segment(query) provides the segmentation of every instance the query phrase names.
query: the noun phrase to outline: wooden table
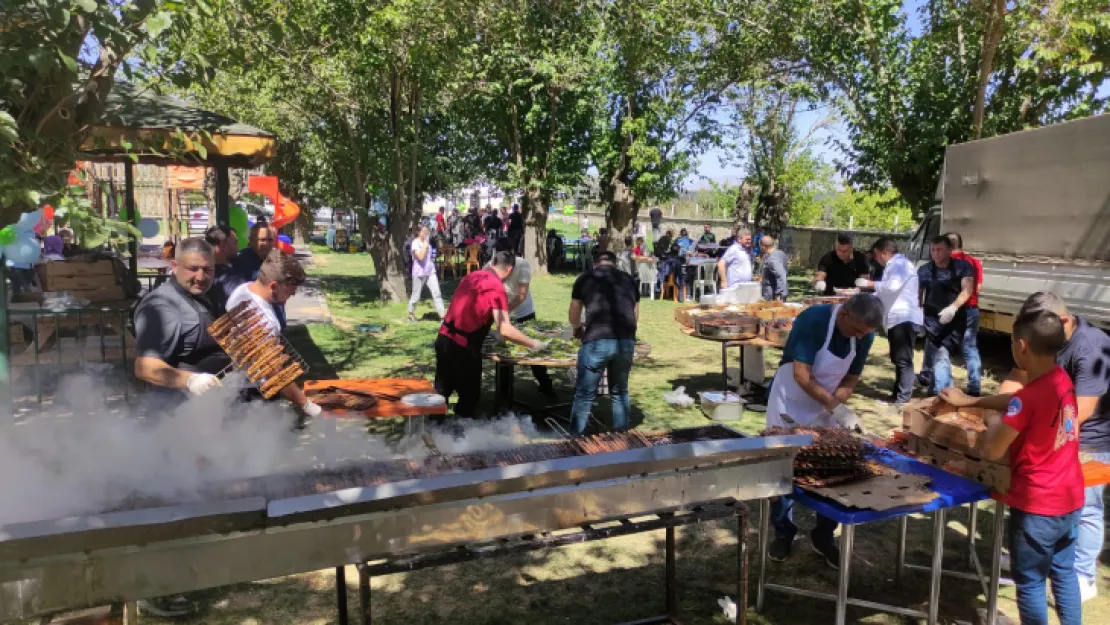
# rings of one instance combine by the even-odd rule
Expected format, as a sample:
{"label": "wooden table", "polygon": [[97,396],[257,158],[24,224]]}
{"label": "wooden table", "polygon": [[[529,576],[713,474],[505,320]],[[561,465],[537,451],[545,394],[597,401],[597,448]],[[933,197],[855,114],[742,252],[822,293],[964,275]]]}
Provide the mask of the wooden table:
{"label": "wooden table", "polygon": [[448,405],[422,407],[409,405],[389,398],[381,398],[380,395],[387,395],[399,398],[412,393],[436,393],[432,382],[423,378],[375,378],[369,379],[316,380],[305,381],[304,389],[306,393],[330,387],[373,394],[380,397],[373,407],[362,411],[352,411],[341,409],[328,409],[327,413],[339,417],[359,416],[371,419],[401,417],[406,417],[406,432],[417,426],[423,431],[425,417],[431,415],[446,415]]}

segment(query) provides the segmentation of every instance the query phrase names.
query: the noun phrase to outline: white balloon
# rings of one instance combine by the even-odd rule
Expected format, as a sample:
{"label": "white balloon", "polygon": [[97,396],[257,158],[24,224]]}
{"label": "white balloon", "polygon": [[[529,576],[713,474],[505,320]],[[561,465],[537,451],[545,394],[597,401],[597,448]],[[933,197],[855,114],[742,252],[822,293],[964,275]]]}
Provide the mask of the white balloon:
{"label": "white balloon", "polygon": [[151,218],[142,218],[138,224],[138,230],[140,231],[144,238],[151,238],[157,236],[160,231],[160,225],[159,221]]}
{"label": "white balloon", "polygon": [[37,239],[32,235],[28,236],[22,236],[11,244],[4,247],[3,250],[5,258],[15,263],[19,263],[23,264],[36,262],[40,257],[41,251]]}

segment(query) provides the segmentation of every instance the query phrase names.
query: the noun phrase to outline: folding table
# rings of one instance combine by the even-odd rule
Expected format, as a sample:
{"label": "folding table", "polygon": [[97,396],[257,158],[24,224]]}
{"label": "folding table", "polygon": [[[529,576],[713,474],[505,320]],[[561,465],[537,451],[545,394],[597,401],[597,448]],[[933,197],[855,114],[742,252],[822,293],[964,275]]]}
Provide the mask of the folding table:
{"label": "folding table", "polygon": [[[931,478],[930,488],[936,493],[936,498],[926,504],[910,505],[882,511],[849,507],[796,487],[792,496],[796,504],[801,504],[841,524],[839,572],[836,595],[794,587],[766,582],[767,552],[770,540],[770,500],[762,499],[759,541],[759,566],[756,605],[756,610],[762,610],[766,589],[813,598],[836,601],[835,624],[842,625],[846,622],[846,608],[850,605],[927,620],[928,625],[936,625],[938,616],[946,513],[948,508],[974,503],[990,498],[990,488],[935,467],[881,448],[871,457],[903,474],[925,475]],[[910,514],[934,512],[933,549],[930,571],[930,596],[928,612],[848,597],[850,567],[856,526],[869,522],[899,518],[904,519]],[[899,560],[904,561],[904,540],[900,543]],[[973,545],[974,533],[968,540]]]}

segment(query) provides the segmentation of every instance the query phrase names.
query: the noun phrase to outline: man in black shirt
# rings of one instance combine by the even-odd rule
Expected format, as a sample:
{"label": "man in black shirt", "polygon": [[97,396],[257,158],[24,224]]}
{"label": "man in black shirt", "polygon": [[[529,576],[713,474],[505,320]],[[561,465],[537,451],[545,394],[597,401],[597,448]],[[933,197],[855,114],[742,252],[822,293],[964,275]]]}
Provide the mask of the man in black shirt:
{"label": "man in black shirt", "polygon": [[652,229],[652,235],[653,241],[657,241],[662,235],[661,223],[662,217],[662,212],[660,208],[656,207],[649,210],[649,216]]}
{"label": "man in black shirt", "polygon": [[932,239],[930,251],[932,261],[918,268],[918,274],[926,340],[923,370],[919,378],[922,383],[931,387],[932,394],[938,394],[945,388],[952,386],[950,354],[960,350],[967,319],[967,304],[975,284],[973,268],[967,261],[952,258],[952,244],[946,236],[942,235]]}
{"label": "man in black shirt", "polygon": [[226,302],[232,291],[245,281],[232,272],[232,262],[238,253],[238,239],[236,233],[227,225],[216,225],[208,228],[205,233],[204,238],[213,248],[215,265],[215,281],[207,294],[217,316],[222,316],[226,311]]}
{"label": "man in black shirt", "polygon": [[509,240],[513,243],[513,248],[519,256],[523,255],[523,247],[521,244],[523,240],[524,230],[524,221],[520,209],[519,204],[514,203],[508,218],[509,223],[507,233]]}
{"label": "man in black shirt", "polygon": [[674,233],[673,229],[669,229],[664,236],[654,238],[654,246],[653,253],[658,258],[662,258],[670,252],[673,245],[674,237]]}
{"label": "man in black shirt", "polygon": [[[575,397],[571,412],[573,434],[583,434],[588,424],[590,413],[602,375],[607,372],[612,409],[612,427],[614,431],[627,430],[629,423],[630,404],[628,381],[632,365],[639,309],[639,293],[631,276],[615,267],[616,255],[606,251],[599,254],[597,263],[591,270],[578,277],[572,289],[572,299],[569,309],[569,321],[582,342],[578,357]],[[587,321],[583,326],[583,310]]]}
{"label": "man in black shirt", "polygon": [[861,278],[867,279],[870,275],[870,268],[866,256],[861,252],[854,249],[854,239],[848,234],[838,234],[835,248],[820,259],[814,281],[815,288],[818,294],[832,296],[835,288],[847,289],[856,287],[856,281]]}

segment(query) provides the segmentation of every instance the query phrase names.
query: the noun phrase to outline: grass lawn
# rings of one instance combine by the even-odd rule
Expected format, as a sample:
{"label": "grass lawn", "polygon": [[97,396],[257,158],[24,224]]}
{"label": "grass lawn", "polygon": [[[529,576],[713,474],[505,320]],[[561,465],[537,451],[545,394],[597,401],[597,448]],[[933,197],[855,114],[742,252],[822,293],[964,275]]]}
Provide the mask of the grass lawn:
{"label": "grass lawn", "polygon": [[[373,583],[373,610],[376,623],[390,623],[557,624],[603,624],[646,617],[663,611],[663,532],[377,578]],[[293,337],[313,368],[313,377],[433,376],[434,360],[432,345],[438,326],[429,300],[423,300],[416,314],[429,316],[419,323],[407,323],[405,304],[379,305],[367,255],[330,254],[317,247],[313,275],[323,280],[335,325],[312,325]],[[653,345],[651,357],[636,362],[630,382],[635,418],[647,430],[706,424],[698,408],[676,409],[663,402],[662,393],[682,384],[689,394],[722,386],[719,345],[681,335],[673,318],[674,302],[646,301],[641,304],[640,338]],[[334,622],[334,581],[330,570],[211,590],[212,608],[191,622],[235,625],[280,623],[319,624]],[[725,623],[716,599],[734,593],[735,528],[724,522],[678,529],[678,595],[683,623]],[[892,563],[897,533],[896,522],[872,524],[858,532],[852,571],[852,596],[924,609],[929,594],[926,574],[911,572],[901,585],[894,583]],[[885,433],[900,424],[900,415],[892,414],[881,401],[888,396],[893,372],[884,338],[876,341],[856,399],[852,402],[872,432]],[[835,576],[810,550],[807,534],[813,515],[798,507],[799,538],[792,558],[782,565],[769,564],[770,580],[833,593]],[[750,623],[789,625],[833,622],[833,603],[769,593],[764,614],[751,616]],[[945,578],[942,588],[942,621],[973,620],[986,601],[977,583]],[[565,322],[573,275],[538,277],[532,288],[539,318]],[[955,568],[965,559],[966,511],[950,511],[945,562]],[[926,564],[931,548],[931,519],[915,518],[910,521],[909,561]],[[1009,364],[1005,342],[987,341],[983,348],[986,365],[994,375],[984,384],[989,392]],[[1103,582],[1103,596],[1085,605],[1084,623],[1110,623],[1110,591]],[[904,623],[911,619],[849,608],[850,623]],[[986,561],[993,515],[984,508],[979,521],[981,557]],[[763,415],[748,411],[737,427],[750,434],[763,428]],[[517,378],[517,397],[535,395],[535,383],[526,371]],[[1001,610],[1016,619],[1012,588],[1003,588]],[[384,324],[385,332],[375,335],[354,332],[356,324]],[[751,602],[754,607],[755,532],[747,536],[752,555]],[[358,618],[353,568],[349,573],[352,620]],[[772,374],[780,354],[770,349],[766,357],[768,375]],[[572,390],[557,374],[556,384],[561,396],[569,399]],[[486,375],[485,406],[490,404],[492,375]],[[603,400],[596,412],[604,421],[609,413]],[[447,298],[456,282],[449,278],[443,289]],[[1101,577],[1110,577],[1105,558]]]}

